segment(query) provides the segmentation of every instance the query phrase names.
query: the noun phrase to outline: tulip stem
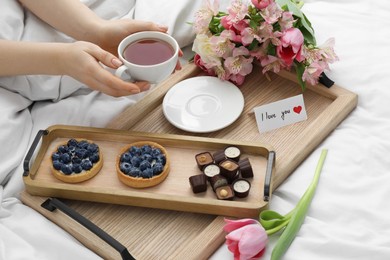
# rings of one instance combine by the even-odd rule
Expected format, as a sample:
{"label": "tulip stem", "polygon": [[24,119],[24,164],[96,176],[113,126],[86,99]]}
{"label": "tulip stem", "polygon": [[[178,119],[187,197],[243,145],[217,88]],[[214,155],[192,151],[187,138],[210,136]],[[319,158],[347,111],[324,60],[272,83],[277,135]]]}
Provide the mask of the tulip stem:
{"label": "tulip stem", "polygon": [[293,213],[286,228],[280,237],[277,243],[274,248],[271,256],[271,260],[279,260],[284,254],[287,250],[294,239],[300,228],[304,220],[315,192],[319,179],[324,162],[327,154],[327,149],[323,149],[320,158],[317,165],[314,177],[312,181],[304,194],[293,211]]}

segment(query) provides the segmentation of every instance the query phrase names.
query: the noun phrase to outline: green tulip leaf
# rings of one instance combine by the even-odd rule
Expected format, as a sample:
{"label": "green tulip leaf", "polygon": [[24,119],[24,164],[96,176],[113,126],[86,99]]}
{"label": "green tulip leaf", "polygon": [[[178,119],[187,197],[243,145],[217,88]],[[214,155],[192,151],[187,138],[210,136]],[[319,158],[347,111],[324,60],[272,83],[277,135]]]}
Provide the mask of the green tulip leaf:
{"label": "green tulip leaf", "polygon": [[265,210],[261,212],[260,215],[259,219],[262,226],[267,230],[272,229],[278,226],[287,220],[286,219],[286,218],[277,212],[270,210]]}
{"label": "green tulip leaf", "polygon": [[296,206],[286,228],[281,235],[279,239],[272,252],[271,260],[277,260],[281,259],[284,254],[287,250],[291,244],[299,230],[304,220],[314,195],[319,179],[324,162],[328,150],[324,149],[321,154],[319,161],[317,165],[314,177],[311,183],[302,197]]}

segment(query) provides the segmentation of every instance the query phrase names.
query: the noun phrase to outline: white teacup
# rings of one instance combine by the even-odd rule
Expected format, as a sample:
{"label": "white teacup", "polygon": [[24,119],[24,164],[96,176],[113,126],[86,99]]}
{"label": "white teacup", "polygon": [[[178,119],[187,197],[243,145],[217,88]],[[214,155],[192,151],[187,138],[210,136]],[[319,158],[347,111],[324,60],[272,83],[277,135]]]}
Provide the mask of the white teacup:
{"label": "white teacup", "polygon": [[159,83],[171,75],[174,70],[178,60],[179,45],[173,37],[165,33],[154,31],[144,31],[142,32],[134,33],[122,40],[118,47],[118,54],[123,63],[123,65],[116,70],[115,75],[122,78],[127,74],[131,81],[147,81],[151,83]]}

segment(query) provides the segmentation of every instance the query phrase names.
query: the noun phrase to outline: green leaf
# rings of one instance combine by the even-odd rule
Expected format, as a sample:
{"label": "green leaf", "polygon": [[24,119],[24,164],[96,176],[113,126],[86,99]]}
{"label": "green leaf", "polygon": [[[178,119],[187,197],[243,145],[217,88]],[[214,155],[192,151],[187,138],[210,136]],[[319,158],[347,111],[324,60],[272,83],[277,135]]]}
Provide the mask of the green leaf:
{"label": "green leaf", "polygon": [[295,209],[290,212],[284,216],[283,216],[277,212],[270,210],[266,210],[261,212],[259,216],[259,221],[266,231],[268,235],[271,235],[277,232],[286,226],[287,226],[293,213]]}
{"label": "green leaf", "polygon": [[298,203],[288,225],[280,237],[272,252],[271,260],[278,260],[282,257],[289,247],[294,239],[300,228],[304,220],[314,195],[319,179],[324,162],[327,154],[327,149],[323,149],[315,171],[314,177],[311,183],[306,191]]}
{"label": "green leaf", "polygon": [[303,74],[305,70],[305,65],[301,63],[297,62],[294,62],[296,68],[296,72],[297,78],[298,81],[301,86],[302,91],[305,91],[306,87],[306,85],[302,78]]}
{"label": "green leaf", "polygon": [[264,228],[264,229],[268,230],[276,227],[285,221],[285,217],[281,215],[277,212],[270,210],[265,210],[260,213],[260,222]]}
{"label": "green leaf", "polygon": [[281,7],[284,10],[292,12],[295,17],[299,20],[299,28],[302,32],[304,36],[306,42],[310,44],[316,45],[316,42],[314,34],[314,30],[311,25],[311,23],[305,15],[300,9],[302,3],[303,2],[299,1],[300,5],[297,5],[297,1],[289,0],[276,0],[276,1]]}

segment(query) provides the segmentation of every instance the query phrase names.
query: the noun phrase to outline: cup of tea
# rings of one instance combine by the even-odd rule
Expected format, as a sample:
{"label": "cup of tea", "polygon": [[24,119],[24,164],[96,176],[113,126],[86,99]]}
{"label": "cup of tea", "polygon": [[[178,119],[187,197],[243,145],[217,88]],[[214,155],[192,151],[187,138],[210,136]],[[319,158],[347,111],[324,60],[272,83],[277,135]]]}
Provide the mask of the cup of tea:
{"label": "cup of tea", "polygon": [[115,75],[124,79],[127,75],[127,80],[136,81],[148,81],[151,83],[159,83],[171,75],[174,70],[178,60],[179,45],[173,37],[165,33],[154,31],[144,31],[129,35],[121,41],[118,47],[118,54],[123,63],[124,64],[115,71]]}

